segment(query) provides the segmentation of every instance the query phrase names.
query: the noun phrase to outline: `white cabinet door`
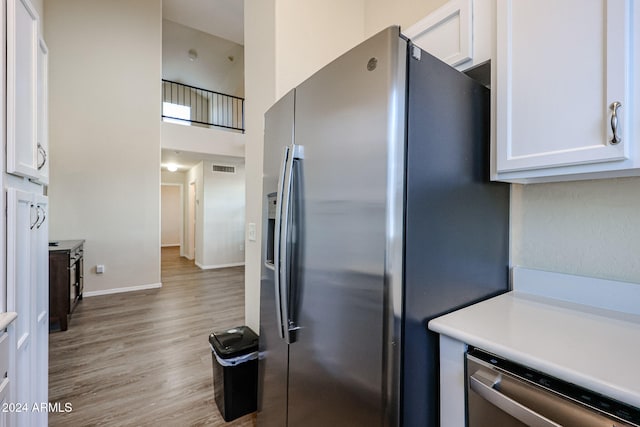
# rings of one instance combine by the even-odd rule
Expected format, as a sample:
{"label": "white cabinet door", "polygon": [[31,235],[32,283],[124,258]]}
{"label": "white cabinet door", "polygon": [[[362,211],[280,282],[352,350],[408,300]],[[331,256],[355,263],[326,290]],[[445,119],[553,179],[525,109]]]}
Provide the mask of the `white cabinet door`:
{"label": "white cabinet door", "polygon": [[37,106],[38,98],[37,94],[38,28],[38,15],[28,0],[8,0],[7,5],[7,172],[31,178],[38,178],[37,161]]}
{"label": "white cabinet door", "polygon": [[[630,104],[629,85],[631,37],[631,0],[497,0],[496,123],[496,158],[498,174],[512,171],[543,170],[540,175],[554,175],[548,168],[609,162],[618,163],[630,158],[629,120]],[[612,106],[619,102],[614,119]],[[620,142],[613,140],[613,127]]]}
{"label": "white cabinet door", "polygon": [[43,39],[40,39],[38,45],[37,70],[37,124],[36,165],[38,173],[38,182],[46,185],[49,181],[48,136],[48,49],[46,44]]}
{"label": "white cabinet door", "polygon": [[[10,354],[9,379],[12,386],[11,397],[12,403],[28,404],[32,402],[32,377],[35,373],[33,369],[34,361],[34,333],[35,325],[33,321],[36,308],[33,281],[38,268],[32,268],[32,230],[37,224],[37,210],[34,203],[34,194],[10,188],[7,192],[7,311],[13,311],[18,314],[17,318],[8,329],[11,343]],[[12,413],[15,425],[19,426],[32,424],[29,412]]]}
{"label": "white cabinet door", "polygon": [[47,412],[33,411],[34,406],[48,401],[48,230],[47,214],[48,200],[45,196],[10,188],[7,191],[7,311],[15,311],[18,315],[16,320],[8,327],[10,347],[9,352],[10,360],[8,373],[11,386],[10,401],[22,410],[11,414],[14,425],[47,425]]}
{"label": "white cabinet door", "polygon": [[472,11],[473,7],[472,0],[451,0],[410,27],[403,31],[404,35],[410,38],[412,42],[427,52],[452,66],[458,66],[462,64],[466,66],[472,65],[473,53],[473,26]]}

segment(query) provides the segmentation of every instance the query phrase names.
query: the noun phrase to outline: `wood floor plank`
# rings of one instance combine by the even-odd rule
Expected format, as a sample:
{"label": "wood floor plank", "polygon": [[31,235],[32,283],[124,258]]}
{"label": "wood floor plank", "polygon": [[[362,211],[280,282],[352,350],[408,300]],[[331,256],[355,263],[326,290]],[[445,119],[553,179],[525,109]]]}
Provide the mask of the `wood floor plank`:
{"label": "wood floor plank", "polygon": [[255,416],[248,415],[229,423],[224,422],[215,404],[212,380],[212,360],[207,338],[210,332],[241,325],[244,321],[244,267],[236,267],[214,270],[201,270],[192,262],[180,257],[177,248],[162,248],[162,288],[157,289],[85,298],[76,308],[67,331],[50,333],[49,372],[49,402],[71,403],[73,410],[68,413],[50,413],[49,426],[79,427],[92,426],[211,426],[245,427],[255,426]]}

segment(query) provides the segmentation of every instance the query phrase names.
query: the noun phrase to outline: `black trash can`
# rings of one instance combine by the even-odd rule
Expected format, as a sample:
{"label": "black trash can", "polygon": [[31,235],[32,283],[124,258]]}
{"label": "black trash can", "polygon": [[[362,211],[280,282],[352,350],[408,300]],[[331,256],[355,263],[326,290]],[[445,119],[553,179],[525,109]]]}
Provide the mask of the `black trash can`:
{"label": "black trash can", "polygon": [[225,421],[230,421],[244,415],[255,411],[257,406],[258,345],[258,337],[248,326],[240,326],[225,331],[212,333],[209,337],[209,342],[212,350],[214,394],[216,403]]}

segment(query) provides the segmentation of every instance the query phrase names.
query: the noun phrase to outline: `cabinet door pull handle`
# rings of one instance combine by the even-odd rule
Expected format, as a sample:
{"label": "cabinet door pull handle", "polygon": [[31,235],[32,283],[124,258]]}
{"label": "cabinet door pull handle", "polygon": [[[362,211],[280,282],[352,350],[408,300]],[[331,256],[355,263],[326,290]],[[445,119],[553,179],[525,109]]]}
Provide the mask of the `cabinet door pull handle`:
{"label": "cabinet door pull handle", "polygon": [[36,227],[38,230],[42,226],[46,219],[46,211],[44,208],[39,205],[37,206],[37,210],[42,212],[42,216],[40,222],[37,223]]}
{"label": "cabinet door pull handle", "polygon": [[46,151],[43,146],[39,143],[37,145],[38,154],[39,152],[42,156],[42,161],[37,165],[37,169],[40,170],[43,168],[46,163],[47,159],[47,155]]}
{"label": "cabinet door pull handle", "polygon": [[[40,212],[38,208],[36,208],[36,215],[37,215],[35,220],[36,221],[29,225],[31,230],[37,225],[40,220]],[[32,210],[35,206],[33,204],[30,206]]]}
{"label": "cabinet door pull handle", "polygon": [[623,105],[618,101],[611,103],[610,108],[612,111],[611,120],[610,122],[613,135],[610,141],[611,145],[616,145],[621,142],[621,138],[618,134],[618,115],[617,111]]}

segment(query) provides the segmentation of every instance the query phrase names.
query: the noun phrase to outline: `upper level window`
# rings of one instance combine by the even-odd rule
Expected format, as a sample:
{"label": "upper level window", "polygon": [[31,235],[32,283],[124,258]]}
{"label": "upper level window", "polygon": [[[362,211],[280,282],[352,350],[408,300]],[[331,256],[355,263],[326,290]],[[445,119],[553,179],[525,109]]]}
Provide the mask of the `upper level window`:
{"label": "upper level window", "polygon": [[175,104],[168,102],[163,102],[162,106],[163,110],[162,114],[163,116],[163,121],[173,123],[185,125],[190,126],[191,114],[191,108],[190,106]]}

